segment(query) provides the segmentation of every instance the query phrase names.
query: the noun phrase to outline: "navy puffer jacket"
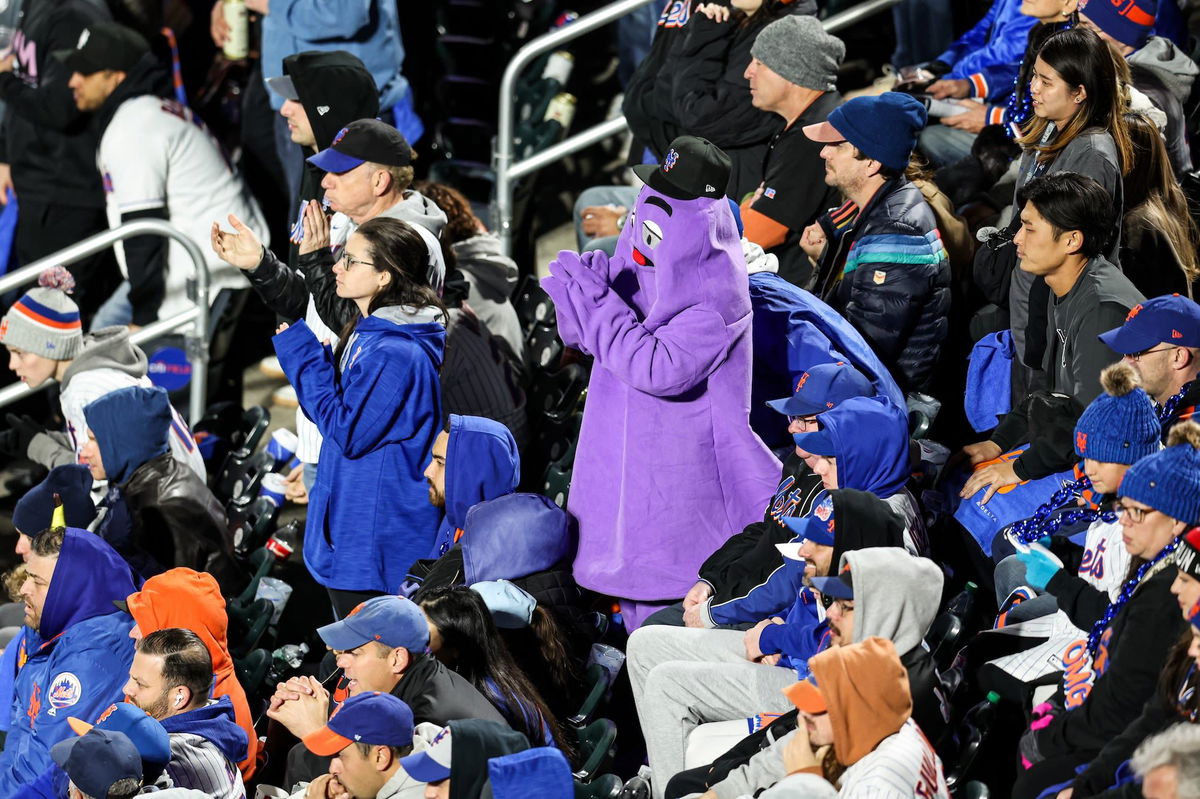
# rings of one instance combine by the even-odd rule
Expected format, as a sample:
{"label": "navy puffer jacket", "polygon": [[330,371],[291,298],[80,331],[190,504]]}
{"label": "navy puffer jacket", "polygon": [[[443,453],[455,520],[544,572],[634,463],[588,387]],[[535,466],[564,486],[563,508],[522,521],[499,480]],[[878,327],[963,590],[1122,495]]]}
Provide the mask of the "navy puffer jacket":
{"label": "navy puffer jacket", "polygon": [[819,221],[829,242],[819,264],[817,293],[844,316],[864,337],[905,393],[929,387],[948,330],[951,274],[947,253],[937,228],[934,214],[917,187],[902,176],[886,183],[856,217],[857,208],[850,202],[822,216]]}

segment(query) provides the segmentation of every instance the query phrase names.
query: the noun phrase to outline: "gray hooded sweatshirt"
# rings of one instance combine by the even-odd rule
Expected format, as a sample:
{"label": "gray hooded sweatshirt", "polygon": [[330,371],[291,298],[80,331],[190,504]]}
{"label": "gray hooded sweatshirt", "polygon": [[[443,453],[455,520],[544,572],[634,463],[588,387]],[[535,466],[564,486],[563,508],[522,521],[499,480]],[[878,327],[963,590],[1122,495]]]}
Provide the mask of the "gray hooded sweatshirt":
{"label": "gray hooded sweatshirt", "polygon": [[[854,619],[853,644],[874,636],[890,639],[898,653],[904,653],[923,645],[923,640],[937,613],[944,579],[940,569],[932,560],[912,556],[903,548],[877,547],[845,552],[838,563],[838,573],[849,564],[854,586]],[[794,733],[789,731],[752,757],[746,764],[731,771],[725,779],[712,787],[719,799],[735,799],[742,796],[752,796],[759,790],[768,788],[784,778],[783,751]]]}
{"label": "gray hooded sweatshirt", "polygon": [[520,322],[510,300],[518,279],[518,267],[512,259],[502,253],[498,237],[491,233],[483,233],[455,243],[452,247],[459,268],[469,285],[467,302],[492,335],[506,342],[518,364],[524,364],[524,344]]}

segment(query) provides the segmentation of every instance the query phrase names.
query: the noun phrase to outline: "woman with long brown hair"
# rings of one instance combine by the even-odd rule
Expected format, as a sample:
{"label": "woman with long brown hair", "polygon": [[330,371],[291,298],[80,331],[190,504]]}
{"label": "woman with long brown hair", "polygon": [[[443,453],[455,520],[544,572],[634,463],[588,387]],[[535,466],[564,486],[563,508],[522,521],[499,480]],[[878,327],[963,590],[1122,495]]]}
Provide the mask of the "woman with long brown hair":
{"label": "woman with long brown hair", "polygon": [[304,548],[305,562],[315,579],[328,589],[338,619],[371,595],[397,592],[414,560],[429,554],[440,515],[430,503],[424,473],[433,441],[441,427],[441,402],[438,371],[443,359],[445,309],[428,279],[428,252],[424,239],[408,223],[379,216],[362,224],[350,236],[334,268],[337,296],[355,303],[360,313],[345,325],[333,350],[320,343],[303,321],[281,326],[274,340],[276,352],[305,414],[315,422],[323,437],[318,475],[310,497]]}
{"label": "woman with long brown hair", "polygon": [[1147,298],[1177,293],[1190,298],[1194,296],[1194,284],[1200,276],[1200,260],[1197,256],[1197,243],[1200,239],[1185,196],[1175,177],[1164,141],[1154,123],[1142,114],[1131,113],[1125,115],[1137,168],[1129,171],[1123,182],[1126,211],[1123,218],[1120,258],[1122,270]]}

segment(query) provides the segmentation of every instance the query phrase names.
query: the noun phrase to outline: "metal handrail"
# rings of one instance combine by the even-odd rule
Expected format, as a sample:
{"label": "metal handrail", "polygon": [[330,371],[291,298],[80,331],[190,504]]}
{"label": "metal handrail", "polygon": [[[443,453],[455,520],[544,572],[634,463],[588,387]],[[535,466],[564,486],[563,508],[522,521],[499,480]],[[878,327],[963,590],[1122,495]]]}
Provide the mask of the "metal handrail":
{"label": "metal handrail", "polygon": [[[624,115],[619,115],[599,123],[523,160],[514,163],[514,106],[516,82],[521,72],[536,58],[570,41],[618,19],[655,0],[618,0],[567,25],[533,39],[521,48],[507,66],[500,85],[498,122],[492,162],[495,175],[495,194],[492,204],[492,222],[505,254],[511,256],[513,191],[516,180],[626,130],[627,124]],[[901,0],[868,0],[827,18],[822,23],[826,32],[835,33],[901,2]]]}
{"label": "metal handrail", "polygon": [[[192,367],[189,400],[190,423],[197,423],[205,412],[208,357],[207,332],[209,321],[208,289],[209,279],[207,263],[198,245],[190,238],[168,222],[158,219],[138,219],[91,236],[0,278],[0,295],[35,281],[43,270],[52,266],[71,264],[102,251],[117,242],[138,235],[161,235],[182,245],[194,264],[193,277],[188,279],[188,295],[194,306],[165,319],[159,320],[138,330],[131,335],[132,342],[139,345],[192,323],[191,332],[184,335],[188,357]],[[34,389],[22,383],[0,389],[0,407],[4,407],[29,394],[43,389],[54,383],[52,378]]]}

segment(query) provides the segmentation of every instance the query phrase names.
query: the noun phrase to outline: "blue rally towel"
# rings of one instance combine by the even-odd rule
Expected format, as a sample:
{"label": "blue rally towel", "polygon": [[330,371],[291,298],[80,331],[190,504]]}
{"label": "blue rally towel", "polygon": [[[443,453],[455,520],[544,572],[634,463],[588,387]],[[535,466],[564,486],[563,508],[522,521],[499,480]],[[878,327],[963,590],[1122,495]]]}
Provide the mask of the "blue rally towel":
{"label": "blue rally towel", "polygon": [[[1066,470],[1035,480],[1025,481],[997,491],[985,506],[978,504],[986,492],[981,490],[968,500],[958,500],[958,493],[966,483],[969,472],[961,473],[948,478],[943,486],[948,498],[959,504],[953,515],[977,542],[985,555],[991,557],[993,537],[1007,525],[1030,516],[1057,491],[1075,479],[1074,470]],[[1024,452],[1025,446],[1000,456],[1000,460],[1013,461]]]}
{"label": "blue rally towel", "polygon": [[1011,364],[1014,354],[1011,331],[1006,329],[986,336],[976,343],[969,357],[965,399],[965,409],[968,420],[976,432],[983,432],[995,428],[999,417],[1011,411]]}

